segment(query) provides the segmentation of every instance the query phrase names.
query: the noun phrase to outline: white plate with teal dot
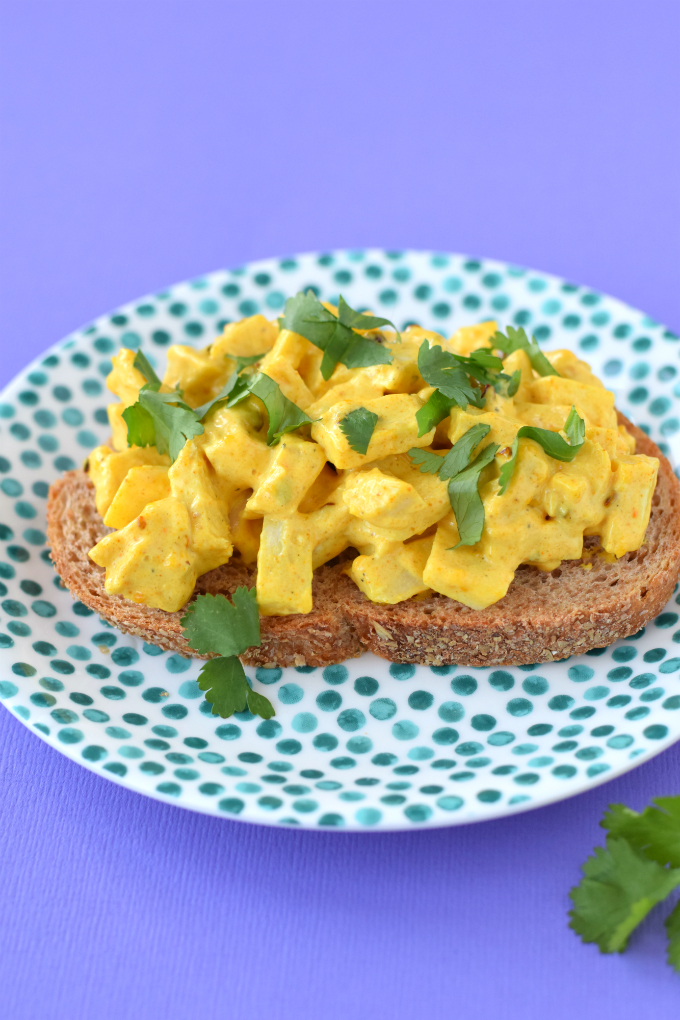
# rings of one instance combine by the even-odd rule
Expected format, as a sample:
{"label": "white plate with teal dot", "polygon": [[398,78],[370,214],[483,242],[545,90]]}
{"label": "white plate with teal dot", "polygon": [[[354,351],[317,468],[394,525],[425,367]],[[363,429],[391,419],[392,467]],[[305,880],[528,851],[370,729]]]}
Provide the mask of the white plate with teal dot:
{"label": "white plate with teal dot", "polygon": [[204,813],[265,824],[341,830],[397,830],[469,823],[522,811],[568,797],[621,774],[680,739],[680,631],[675,600],[643,631],[608,648],[557,663],[497,669],[395,665],[369,655],[325,668],[246,669],[253,686],[271,699],[277,715],[267,722],[243,712],[227,720],[212,716],[195,682],[201,665],[114,630],[62,588],[50,564],[44,527],[48,485],[108,438],[105,377],[120,346],[143,350],[161,374],[169,343],[206,345],[226,323],[259,312],[275,317],[288,297],[311,286],[322,299],[335,300],[340,290],[353,307],[369,308],[403,326],[415,322],[448,335],[459,326],[487,319],[527,327],[547,349],[566,346],[584,357],[616,395],[618,407],[650,435],[677,465],[680,440],[679,338],[650,318],[615,299],[540,272],[461,255],[371,249],[312,254],[263,261],[186,282],[122,307],[69,336],[22,372],[0,395],[0,699],[38,738],[100,776],[148,796]]}

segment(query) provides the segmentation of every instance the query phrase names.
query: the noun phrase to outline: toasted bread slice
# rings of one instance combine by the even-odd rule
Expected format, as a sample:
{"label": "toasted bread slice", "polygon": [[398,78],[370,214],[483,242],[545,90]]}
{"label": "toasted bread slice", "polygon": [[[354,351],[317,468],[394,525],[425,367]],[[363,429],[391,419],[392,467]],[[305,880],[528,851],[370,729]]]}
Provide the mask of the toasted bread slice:
{"label": "toasted bread slice", "polygon": [[[241,656],[245,664],[265,666],[323,666],[355,657],[368,650],[391,661],[437,665],[500,666],[559,660],[636,633],[659,613],[672,594],[680,572],[680,486],[666,458],[642,431],[618,416],[636,440],[637,452],[659,458],[660,470],[644,546],[613,563],[594,555],[588,571],[584,560],[566,561],[550,574],[529,566],[520,566],[504,599],[478,612],[437,593],[389,606],[371,603],[342,571],[343,564],[324,566],[315,572],[313,591],[314,607],[311,614],[261,618],[262,645]],[[179,622],[183,612],[169,613],[139,605],[104,591],[105,572],[90,560],[87,552],[109,531],[95,509],[94,488],[84,471],[71,471],[51,487],[48,506],[48,532],[54,563],[64,585],[80,600],[124,632],[134,634],[165,649],[200,657],[188,647]],[[232,593],[240,585],[254,585],[255,569],[235,560],[200,577],[194,593]],[[585,544],[597,545],[597,539],[588,539]]]}

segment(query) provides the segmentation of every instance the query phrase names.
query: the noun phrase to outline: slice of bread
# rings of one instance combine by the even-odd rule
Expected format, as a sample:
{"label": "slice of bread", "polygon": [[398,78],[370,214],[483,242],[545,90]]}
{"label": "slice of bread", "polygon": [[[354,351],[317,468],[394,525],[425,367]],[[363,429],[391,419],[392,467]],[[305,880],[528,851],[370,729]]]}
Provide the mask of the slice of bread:
{"label": "slice of bread", "polygon": [[[389,606],[371,603],[343,572],[343,563],[324,566],[315,573],[313,589],[314,607],[311,614],[261,618],[262,645],[241,656],[246,665],[322,666],[343,661],[368,650],[391,661],[437,665],[490,666],[515,665],[563,659],[636,633],[658,614],[672,594],[680,572],[680,486],[669,464],[658,448],[643,432],[619,416],[636,441],[638,452],[659,458],[660,467],[650,520],[643,547],[611,563],[597,556],[564,563],[550,574],[529,566],[520,566],[504,599],[478,612],[437,593]],[[108,530],[95,509],[94,488],[84,471],[71,471],[51,487],[48,505],[48,532],[54,563],[64,585],[80,600],[118,628],[168,650],[199,657],[187,645],[179,622],[183,612],[169,613],[139,605],[104,591],[105,572],[90,560],[87,553]],[[200,577],[194,593],[232,593],[237,586],[255,584],[255,569],[235,560]],[[586,539],[586,548],[597,546],[597,539]]]}

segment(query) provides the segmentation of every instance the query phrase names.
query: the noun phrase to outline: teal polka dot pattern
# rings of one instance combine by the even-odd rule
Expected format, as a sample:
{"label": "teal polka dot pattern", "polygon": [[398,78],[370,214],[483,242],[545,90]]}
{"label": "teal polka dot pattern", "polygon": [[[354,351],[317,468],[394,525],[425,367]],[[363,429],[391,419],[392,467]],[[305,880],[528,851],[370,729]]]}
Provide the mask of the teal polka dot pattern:
{"label": "teal polka dot pattern", "polygon": [[245,711],[225,721],[211,715],[196,682],[201,664],[118,632],[67,593],[52,570],[45,532],[45,502],[50,482],[82,461],[87,449],[109,438],[104,378],[118,349],[142,350],[161,375],[170,343],[205,345],[228,322],[258,312],[274,317],[293,293],[311,286],[321,299],[335,299],[340,291],[352,305],[392,318],[400,329],[413,322],[449,334],[461,325],[490,319],[527,327],[548,349],[566,345],[588,360],[615,393],[618,407],[644,428],[676,464],[680,462],[680,338],[619,301],[537,271],[453,254],[365,249],[267,260],[184,283],[133,302],[77,331],[30,366],[0,394],[0,699],[24,724],[59,751],[110,780],[151,797],[224,818],[297,827],[370,831],[453,825],[510,814],[573,795],[623,772],[680,739],[680,594],[642,633],[576,659],[533,666],[487,669],[393,664],[369,655],[325,668],[245,668],[251,683],[274,703],[277,717],[266,722]]}

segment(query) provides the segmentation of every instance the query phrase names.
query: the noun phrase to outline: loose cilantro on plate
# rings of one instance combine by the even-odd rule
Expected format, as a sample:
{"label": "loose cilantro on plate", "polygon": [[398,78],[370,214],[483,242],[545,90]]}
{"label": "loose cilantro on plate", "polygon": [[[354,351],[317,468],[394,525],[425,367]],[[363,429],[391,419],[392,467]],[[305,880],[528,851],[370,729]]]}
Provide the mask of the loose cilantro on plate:
{"label": "loose cilantro on plate", "polygon": [[[622,952],[626,947],[631,933],[657,903],[665,899],[680,883],[680,796],[658,798],[640,814],[620,804],[612,805],[600,824],[608,831],[605,848],[595,847],[595,856],[589,858],[582,867],[584,878],[569,894],[574,906],[570,913],[570,927],[586,942],[596,942],[603,953]],[[680,974],[680,905],[676,906],[665,922],[668,938],[668,962]]]}
{"label": "loose cilantro on plate", "polygon": [[348,368],[368,367],[374,365],[391,363],[393,355],[379,343],[354,331],[376,329],[384,325],[396,329],[389,319],[363,314],[352,309],[340,295],[337,316],[324,307],[310,289],[306,294],[301,292],[286,302],[284,314],[280,320],[281,326],[304,337],[324,352],[321,367],[322,378],[329,379],[339,361]]}
{"label": "loose cilantro on plate", "polygon": [[379,416],[363,407],[360,407],[348,413],[340,422],[340,428],[347,439],[350,448],[365,456]]}
{"label": "loose cilantro on plate", "polygon": [[585,440],[585,423],[573,405],[564,426],[564,430],[570,441],[566,442],[558,433],[532,426],[522,426],[518,431],[511,447],[511,457],[502,465],[499,481],[499,495],[504,494],[514,472],[518,448],[519,439],[523,437],[531,439],[538,443],[547,455],[563,462],[571,462],[582,447]]}
{"label": "loose cilantro on plate", "polygon": [[497,444],[492,443],[483,449],[470,464],[470,457],[475,448],[491,429],[487,423],[478,423],[470,428],[453,446],[443,458],[433,452],[416,448],[407,451],[414,464],[420,465],[421,472],[437,474],[443,481],[449,480],[448,494],[459,532],[459,541],[455,547],[476,544],[481,537],[484,525],[484,507],[478,491],[479,478],[483,469],[490,464],[499,448]]}
{"label": "loose cilantro on plate", "polygon": [[234,592],[231,603],[224,595],[200,595],[188,608],[181,620],[189,646],[200,653],[217,652],[220,656],[205,663],[200,672],[198,682],[199,688],[206,693],[206,699],[212,706],[212,713],[226,718],[247,708],[255,715],[269,720],[275,713],[273,707],[267,698],[252,690],[238,656],[250,648],[261,644],[259,615],[255,590],[241,587]]}
{"label": "loose cilantro on plate", "polygon": [[539,348],[534,336],[530,342],[523,328],[516,329],[511,326],[506,326],[506,334],[497,331],[491,339],[493,347],[502,351],[506,356],[520,349],[526,351],[533,369],[542,376],[559,375]]}

